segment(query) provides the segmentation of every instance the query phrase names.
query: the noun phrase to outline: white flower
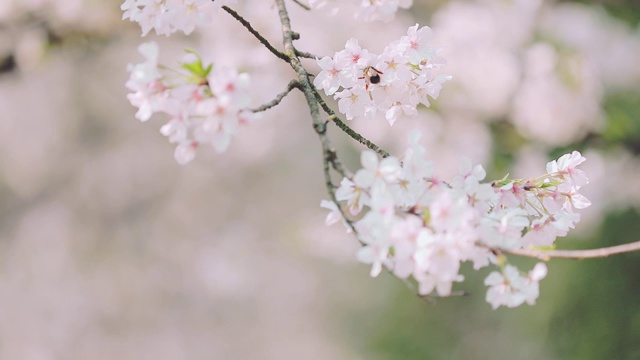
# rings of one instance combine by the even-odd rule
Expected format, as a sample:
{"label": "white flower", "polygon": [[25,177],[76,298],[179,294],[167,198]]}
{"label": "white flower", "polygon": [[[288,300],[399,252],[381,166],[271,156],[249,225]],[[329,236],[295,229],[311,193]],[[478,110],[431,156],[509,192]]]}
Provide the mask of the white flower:
{"label": "white flower", "polygon": [[556,161],[552,161],[547,164],[547,172],[550,174],[559,173],[568,175],[572,186],[580,187],[588,183],[588,179],[584,171],[576,168],[579,165],[586,160],[578,151],[574,151],[570,154],[566,154],[562,156]]}
{"label": "white flower", "polygon": [[388,184],[397,180],[401,173],[400,161],[397,158],[390,156],[379,161],[376,153],[370,150],[362,151],[361,158],[361,163],[363,167],[354,175],[354,181],[358,187],[369,188],[373,186],[377,180]]}
{"label": "white flower", "polygon": [[[315,60],[322,69],[314,81],[315,86],[324,90],[327,95],[333,95],[338,101],[339,112],[345,115],[349,121],[356,118],[372,118],[380,111],[391,126],[402,116],[416,116],[419,103],[429,107],[429,98],[437,98],[443,83],[451,79],[451,76],[437,73],[436,69],[445,64],[445,60],[438,56],[436,50],[430,47],[431,29],[427,27],[420,28],[417,24],[407,30],[407,35],[385,47],[383,54],[376,55],[361,47],[356,39],[348,39],[344,49],[336,53],[332,58],[326,57]],[[363,7],[374,12],[385,9],[396,9],[399,4],[398,0],[392,1],[377,0],[372,2],[363,1]]]}
{"label": "white flower", "polygon": [[350,89],[345,89],[335,94],[335,98],[338,99],[338,108],[341,114],[345,114],[347,119],[351,120],[356,117],[362,117],[375,115],[375,106],[364,87],[358,86],[360,87],[354,87]]}
{"label": "white flower", "polygon": [[[169,121],[160,129],[161,133],[169,138],[169,142],[178,144],[174,155],[179,164],[185,164],[194,159],[196,151],[200,144],[211,144],[218,153],[227,149],[239,127],[251,123],[257,116],[246,108],[249,103],[250,80],[248,74],[238,74],[234,69],[218,68],[213,72],[206,71],[197,55],[191,54],[183,59],[189,64],[200,64],[201,69],[184,73],[177,72],[158,65],[158,45],[152,42],[140,45],[139,51],[146,58],[145,62],[128,66],[131,74],[125,86],[133,92],[127,95],[132,105],[138,107],[136,117],[142,121],[148,121],[155,112],[165,112],[169,117]],[[196,2],[187,2],[185,6],[196,6]],[[198,81],[193,81],[194,77],[198,77]]]}
{"label": "white flower", "polygon": [[500,306],[506,306],[511,308],[516,307],[526,302],[530,305],[534,304],[539,295],[539,281],[545,277],[547,273],[547,269],[545,263],[538,263],[526,277],[521,276],[517,268],[511,265],[506,265],[502,273],[495,271],[490,274],[485,280],[485,285],[489,286],[486,297],[486,301],[490,303],[494,310]]}
{"label": "white flower", "polygon": [[332,201],[326,200],[321,200],[320,206],[329,210],[330,210],[330,212],[327,216],[325,220],[325,224],[328,226],[338,222],[342,219],[342,216],[340,212],[337,204]]}
{"label": "white flower", "polygon": [[317,75],[314,80],[314,85],[318,88],[322,88],[327,95],[332,95],[339,89],[340,85],[340,80],[341,68],[338,68],[333,58],[327,56],[321,59],[316,59],[317,64],[319,65],[322,70]]}
{"label": "white flower", "polygon": [[365,189],[358,186],[352,181],[347,178],[343,178],[341,182],[340,186],[336,191],[336,199],[339,201],[347,201],[347,208],[350,214],[355,216],[360,213],[364,206],[369,204],[369,196]]}
{"label": "white flower", "polygon": [[214,1],[206,0],[125,0],[121,6],[121,10],[124,10],[122,19],[128,19],[134,22],[138,22],[142,30],[142,36],[146,36],[152,29],[159,35],[169,35],[177,31],[181,31],[188,35],[194,31],[195,27],[209,23],[211,19],[212,10],[236,2],[235,0],[218,0]]}
{"label": "white flower", "polygon": [[[363,246],[357,254],[358,261],[371,265],[371,276],[377,276],[385,267],[402,280],[412,276],[419,286],[419,293],[425,295],[434,292],[441,296],[451,295],[452,283],[462,281],[464,277],[459,273],[462,262],[471,261],[476,271],[490,263],[501,264],[501,271],[491,273],[484,282],[488,285],[487,300],[494,308],[501,306],[514,307],[525,303],[534,304],[539,294],[539,281],[546,276],[546,266],[540,262],[525,277],[512,265],[504,265],[497,255],[500,249],[520,249],[528,247],[552,246],[558,236],[565,236],[580,218],[572,209],[585,201],[576,192],[578,188],[567,175],[582,161],[579,156],[565,157],[550,167],[551,173],[532,180],[511,180],[507,178],[490,183],[481,183],[487,174],[483,168],[465,161],[460,164],[459,173],[450,184],[433,177],[433,165],[426,158],[426,151],[419,143],[420,133],[411,133],[410,143],[402,162],[391,156],[381,160],[375,152],[366,149],[361,155],[361,167],[352,179],[344,178],[336,193],[337,201],[347,201],[347,208],[352,215],[364,214],[360,220],[353,220],[356,233]],[[326,222],[336,222],[338,216],[334,210]],[[332,202],[325,207],[334,209]]]}

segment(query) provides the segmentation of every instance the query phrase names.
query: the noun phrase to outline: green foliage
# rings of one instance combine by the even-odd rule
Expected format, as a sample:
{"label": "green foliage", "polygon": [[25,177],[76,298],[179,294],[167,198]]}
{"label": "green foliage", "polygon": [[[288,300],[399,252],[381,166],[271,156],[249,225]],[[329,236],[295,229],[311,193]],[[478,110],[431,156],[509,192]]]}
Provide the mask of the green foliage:
{"label": "green foliage", "polygon": [[[632,253],[616,256],[615,258],[591,260],[575,266],[573,280],[567,283],[564,296],[559,300],[550,324],[549,338],[561,359],[637,359],[640,354],[640,335],[638,321],[640,314],[640,254]],[[596,243],[589,243],[590,247],[609,246],[637,241],[640,233],[640,214],[636,211],[628,210],[607,218],[600,234],[595,235]]]}
{"label": "green foliage", "polygon": [[607,144],[614,145],[620,143],[636,154],[640,153],[640,92],[624,92],[610,95],[605,99],[604,108],[607,115],[607,124],[602,134],[602,138]]}
{"label": "green foliage", "polygon": [[[353,341],[374,359],[492,359],[578,359],[583,360],[640,359],[640,254],[632,253],[610,258],[580,261],[556,259],[549,262],[550,276],[541,282],[541,296],[535,306],[524,306],[514,309],[503,308],[493,311],[484,299],[486,289],[482,283],[488,272],[465,271],[464,289],[471,292],[470,296],[441,299],[433,305],[417,297],[398,282],[384,281],[384,289],[393,293],[386,300],[373,308],[361,309],[343,320],[345,327],[352,329]],[[640,212],[628,210],[608,217],[599,232],[593,232],[593,239],[561,240],[562,248],[590,248],[620,244],[637,240],[640,233]],[[509,261],[522,263],[522,269],[532,267],[535,260],[510,258]]]}

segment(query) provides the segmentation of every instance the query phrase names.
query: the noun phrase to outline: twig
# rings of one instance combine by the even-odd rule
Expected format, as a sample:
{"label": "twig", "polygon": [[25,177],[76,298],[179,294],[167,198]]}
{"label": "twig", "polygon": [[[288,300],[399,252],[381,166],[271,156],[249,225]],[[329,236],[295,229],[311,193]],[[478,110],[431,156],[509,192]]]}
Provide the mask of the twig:
{"label": "twig", "polygon": [[304,9],[308,11],[312,10],[311,9],[308,5],[304,4],[298,0],[293,0],[295,3]]}
{"label": "twig", "polygon": [[335,149],[330,149],[329,157],[329,161],[330,161],[333,167],[338,173],[344,177],[351,178],[353,177],[353,173],[348,169],[346,167],[337,156]]}
{"label": "twig", "polygon": [[280,51],[271,45],[267,39],[263,37],[260,33],[253,28],[250,23],[237,13],[237,12],[225,5],[221,8],[232,16],[237,20],[253,35],[271,52],[276,56],[286,62],[290,62],[290,58]]}
{"label": "twig", "polygon": [[509,254],[534,258],[547,261],[553,258],[577,259],[598,258],[603,258],[618,254],[627,253],[635,251],[640,251],[640,241],[636,241],[636,242],[609,247],[586,250],[536,250],[514,249],[497,249],[498,251]]}
{"label": "twig", "polygon": [[[330,164],[347,171],[338,160],[334,149],[326,133],[326,123],[320,116],[320,111],[312,83],[309,80],[309,75],[302,65],[296,54],[293,44],[293,33],[284,0],[276,0],[277,5],[282,27],[284,50],[284,54],[290,58],[289,64],[293,68],[297,75],[300,86],[299,88],[304,94],[309,109],[313,124],[313,127],[321,142],[323,154],[323,165],[326,187],[332,201],[336,204],[338,204],[335,194],[335,186],[332,181],[330,171]],[[347,216],[339,205],[338,208],[343,218],[356,235],[357,234],[352,221]]]}
{"label": "twig", "polygon": [[362,245],[363,243],[358,238],[357,231],[353,222],[346,214],[341,206],[340,206],[335,194],[335,188],[336,188],[331,179],[330,169],[329,165],[331,161],[328,159],[332,156],[333,150],[331,149],[323,149],[323,170],[325,179],[325,183],[329,195],[331,200],[335,203],[342,217],[342,218],[349,227],[356,238]]}
{"label": "twig", "polygon": [[292,89],[296,88],[300,88],[300,83],[296,80],[291,80],[288,84],[285,90],[276,96],[273,100],[254,109],[251,109],[252,112],[261,112],[269,109],[279,104],[282,100]]}
{"label": "twig", "polygon": [[295,49],[295,52],[297,56],[306,58],[315,59],[320,59],[321,57],[310,53],[308,52],[301,51],[297,49]]}
{"label": "twig", "polygon": [[[299,59],[296,55],[292,42],[290,22],[286,8],[283,0],[275,0],[278,7],[282,25],[285,54],[291,57],[290,64],[298,75],[298,79],[310,110],[315,130],[321,141],[323,152],[323,167],[325,179],[325,183],[331,200],[336,204],[338,204],[335,193],[335,186],[331,179],[330,164],[334,164],[334,167],[341,168],[342,166],[337,157],[329,139],[326,134],[326,122],[320,118],[318,103],[324,104],[323,109],[326,105],[322,99],[318,95],[309,79],[309,75],[302,66]],[[338,205],[338,209],[344,220],[353,232],[356,238],[363,246],[364,244],[358,237],[353,221],[347,216],[342,208]],[[429,301],[429,296],[420,296],[415,287],[408,281],[404,281],[405,285],[421,298]],[[335,115],[329,107],[331,114]],[[346,171],[345,167],[342,171]]]}

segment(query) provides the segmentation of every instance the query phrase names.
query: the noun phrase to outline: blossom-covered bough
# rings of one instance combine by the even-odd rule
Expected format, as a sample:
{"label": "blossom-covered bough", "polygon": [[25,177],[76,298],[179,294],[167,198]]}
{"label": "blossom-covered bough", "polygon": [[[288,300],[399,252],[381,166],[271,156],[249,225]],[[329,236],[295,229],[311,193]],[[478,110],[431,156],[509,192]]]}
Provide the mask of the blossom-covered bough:
{"label": "blossom-covered bough", "polygon": [[[135,116],[142,121],[149,120],[154,113],[165,113],[169,119],[160,132],[176,144],[175,159],[184,165],[195,157],[198,146],[210,144],[218,153],[226,150],[239,127],[249,125],[262,112],[275,106],[294,89],[301,91],[308,107],[314,129],[321,142],[325,181],[330,200],[323,200],[320,205],[329,210],[326,224],[342,223],[363,245],[357,254],[358,260],[371,266],[371,276],[377,276],[384,269],[401,279],[421,296],[451,296],[453,283],[464,281],[459,269],[462,263],[469,261],[476,270],[491,265],[497,268],[484,280],[488,288],[486,299],[495,309],[500,306],[515,307],[524,303],[533,304],[539,295],[538,282],[548,274],[543,261],[524,273],[508,262],[507,256],[514,255],[540,259],[605,257],[614,254],[640,250],[640,242],[607,248],[579,251],[554,250],[556,238],[566,236],[580,219],[579,211],[591,204],[579,191],[589,181],[579,166],[586,160],[577,150],[548,163],[545,174],[533,179],[512,179],[507,176],[493,182],[483,182],[486,174],[482,166],[461,161],[457,176],[450,180],[438,178],[417,133],[409,133],[409,147],[400,157],[393,156],[356,132],[340,119],[340,113],[348,120],[369,121],[384,118],[391,126],[401,117],[418,115],[418,106],[429,106],[430,100],[438,97],[441,88],[451,77],[442,72],[445,61],[431,45],[431,28],[416,25],[409,27],[406,34],[385,47],[381,54],[375,54],[361,47],[356,39],[349,39],[344,48],[333,55],[321,57],[297,49],[293,42],[302,36],[293,30],[284,0],[275,0],[282,28],[283,50],[276,48],[231,7],[232,0],[126,0],[122,5],[124,17],[139,23],[144,35],[153,29],[159,34],[168,35],[177,31],[188,33],[213,16],[222,16],[216,9],[220,8],[237,20],[275,56],[290,65],[295,75],[283,91],[270,102],[254,108],[250,107],[250,80],[248,74],[207,64],[194,52],[188,51],[177,70],[158,64],[158,44],[145,42],[138,49],[147,61],[130,66],[129,101],[139,109]],[[411,0],[342,1],[310,0],[308,6],[297,0],[291,2],[306,9],[324,9],[334,13],[344,6],[354,10],[356,19],[366,21],[389,20],[399,8],[409,8]],[[366,147],[361,156],[362,169],[352,172],[341,161],[326,132],[329,124],[335,124],[346,134]],[[322,71],[314,75],[303,66],[301,58],[314,58]],[[320,90],[337,100],[338,113],[321,97]],[[342,177],[338,186],[334,181],[334,173]]]}

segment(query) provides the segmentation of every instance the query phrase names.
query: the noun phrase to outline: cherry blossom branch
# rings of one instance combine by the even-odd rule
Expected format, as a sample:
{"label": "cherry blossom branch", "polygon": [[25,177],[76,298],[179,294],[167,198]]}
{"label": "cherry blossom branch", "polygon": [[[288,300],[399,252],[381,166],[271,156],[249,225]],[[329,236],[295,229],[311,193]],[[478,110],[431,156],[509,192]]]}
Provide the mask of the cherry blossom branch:
{"label": "cherry blossom branch", "polygon": [[295,80],[291,80],[288,84],[285,90],[279,94],[271,101],[262,105],[257,108],[249,110],[253,112],[261,112],[269,109],[279,104],[285,96],[289,94],[289,92],[295,88],[300,88],[301,86],[299,81]]}
{"label": "cherry blossom branch", "polygon": [[[317,58],[317,56],[306,52],[300,51],[294,47],[293,40],[298,39],[300,34],[291,30],[290,21],[286,8],[277,1],[283,29],[283,41],[285,48],[285,53],[281,52],[276,49],[261,35],[250,25],[251,24],[236,12],[227,6],[221,7],[236,19],[244,26],[264,45],[276,56],[291,64],[294,69],[298,73],[299,77],[304,74],[304,82],[301,80],[290,82],[285,92],[280,94],[274,99],[273,104],[269,103],[251,111],[253,112],[264,111],[278,104],[294,87],[293,82],[296,82],[303,92],[308,91],[318,100],[314,102],[316,108],[319,102],[325,112],[330,115],[330,119],[341,129],[355,140],[366,146],[368,148],[375,151],[383,157],[388,157],[390,154],[378,146],[355,131],[339,119],[333,110],[329,108],[309,80],[309,74],[300,63],[299,57],[312,58]],[[337,157],[333,156],[334,160],[330,163],[343,175],[347,173],[346,168],[339,163]],[[314,128],[318,127],[321,122],[314,121]],[[326,122],[321,124],[326,127]],[[294,66],[293,61],[297,64]]]}
{"label": "cherry blossom branch", "polygon": [[[335,150],[326,134],[326,127],[327,121],[323,121],[320,116],[318,104],[320,104],[325,112],[329,114],[331,120],[335,122],[337,120],[360,139],[353,138],[368,146],[373,146],[380,151],[389,156],[387,152],[379,148],[369,141],[365,139],[340,121],[335,114],[324,102],[309,79],[310,75],[302,65],[296,53],[292,42],[294,38],[284,0],[275,0],[277,4],[282,25],[283,39],[285,53],[290,59],[289,63],[296,72],[298,76],[298,80],[300,85],[299,89],[303,92],[312,118],[314,130],[319,137],[321,141],[323,153],[323,170],[325,178],[325,182],[330,198],[337,206],[342,218],[362,245],[365,245],[359,238],[354,223],[346,214],[342,208],[336,198],[335,191],[336,186],[332,183],[330,168],[330,163],[334,166],[338,172],[347,171],[338,160]],[[414,284],[407,279],[401,279],[406,286],[419,297],[427,301],[432,301],[435,296],[429,295],[420,295]],[[467,293],[461,292],[454,295],[464,295]],[[388,268],[384,269],[391,272]]]}
{"label": "cherry blossom branch", "polygon": [[290,58],[280,51],[271,45],[267,39],[263,37],[260,33],[253,28],[250,23],[246,20],[234,10],[225,5],[221,8],[228,13],[238,21],[253,35],[271,52],[276,56],[286,62],[290,62]]}
{"label": "cherry blossom branch", "polygon": [[[330,164],[339,172],[345,174],[350,173],[342,164],[338,159],[335,150],[326,134],[326,126],[327,122],[321,119],[318,104],[313,85],[309,80],[309,74],[302,65],[296,53],[293,43],[295,33],[291,29],[290,20],[283,0],[276,0],[277,5],[282,27],[284,50],[284,54],[290,58],[289,63],[296,73],[298,77],[299,89],[303,92],[312,117],[313,127],[321,142],[323,154],[323,167],[325,179],[325,184],[331,200],[336,204],[338,204],[335,193],[336,186],[332,182],[330,170]],[[353,223],[338,205],[342,217],[355,234],[355,229]]]}
{"label": "cherry blossom branch", "polygon": [[[321,142],[325,184],[331,201],[322,201],[321,206],[330,210],[327,224],[342,220],[362,246],[357,256],[360,261],[371,265],[371,276],[378,276],[383,269],[396,276],[421,298],[432,298],[434,292],[443,297],[460,294],[451,291],[454,282],[464,279],[458,272],[461,262],[471,260],[476,268],[487,266],[494,255],[499,256],[498,270],[489,274],[484,283],[489,286],[486,299],[494,308],[535,302],[539,292],[538,283],[548,272],[542,261],[526,274],[507,262],[506,254],[530,257],[547,261],[553,258],[597,258],[640,250],[640,242],[589,250],[532,250],[512,249],[519,244],[547,244],[564,235],[580,218],[572,209],[585,209],[591,202],[577,191],[589,181],[586,174],[576,167],[586,160],[579,152],[575,151],[547,164],[547,174],[532,180],[511,180],[507,177],[492,183],[481,183],[487,172],[479,165],[465,164],[450,184],[433,177],[433,165],[425,156],[426,150],[419,143],[419,134],[412,135],[404,163],[350,128],[327,104],[319,93],[319,88],[339,99],[349,96],[367,102],[366,91],[373,102],[369,88],[380,84],[382,72],[371,66],[362,67],[382,55],[360,56],[365,53],[353,38],[332,58],[319,59],[312,54],[300,51],[292,43],[301,36],[292,30],[284,0],[275,0],[282,27],[283,50],[277,50],[242,17],[226,6],[222,8],[246,28],[272,53],[289,64],[297,75],[274,99],[251,111],[240,111],[245,101],[229,101],[220,113],[238,113],[234,125],[248,123],[256,113],[277,106],[295,87],[302,92],[310,112],[313,128]],[[188,111],[187,116],[206,117],[206,121],[192,124],[172,118],[160,131],[173,142],[178,142],[174,156],[183,165],[194,158],[197,146],[205,141],[222,151],[230,144],[227,129],[210,125],[219,121],[216,98],[246,99],[247,75],[230,71],[210,74],[213,65],[203,65],[200,56],[183,62],[185,84],[202,106]],[[403,65],[412,74],[409,80],[393,85],[410,91],[398,98],[384,100],[393,107],[384,107],[390,125],[397,119],[397,105],[413,109],[420,104],[428,105],[425,96],[437,97],[441,85],[451,77],[443,75],[432,78],[424,64],[432,60],[426,55],[435,51],[421,41],[430,37],[431,29],[415,24],[396,44],[396,49],[385,55],[423,59]],[[128,96],[132,104],[140,108],[136,117],[144,122],[163,106],[149,106],[149,102],[174,100],[183,93],[168,91],[166,86],[149,86],[169,79],[157,61],[158,45],[151,41],[138,48],[147,61],[130,67],[131,77],[126,86],[134,92]],[[328,122],[333,122],[345,133],[368,148],[361,153],[362,168],[354,176],[340,161],[327,133]],[[146,4],[128,1],[124,17],[141,22],[144,34],[154,25],[136,15]],[[187,33],[193,30],[178,23],[171,25],[171,16],[156,22],[155,28],[159,35],[181,30]],[[315,79],[303,66],[301,58],[315,57],[322,70]],[[348,119],[360,116],[361,103],[353,102],[340,107]],[[343,56],[367,61],[344,68],[340,64]],[[223,133],[226,137],[195,137],[200,131],[217,135]],[[353,76],[344,81],[334,75],[344,70]],[[338,188],[331,177],[337,174],[345,177]],[[426,101],[404,101],[417,96]],[[395,70],[383,68],[388,77]],[[335,94],[341,86],[345,92]],[[204,84],[207,91],[199,91]]]}
{"label": "cherry blossom branch", "polygon": [[632,243],[608,247],[585,250],[537,250],[515,249],[495,249],[501,252],[509,254],[527,257],[539,259],[544,261],[548,261],[552,258],[579,259],[596,258],[603,258],[618,254],[640,251],[640,240]]}

